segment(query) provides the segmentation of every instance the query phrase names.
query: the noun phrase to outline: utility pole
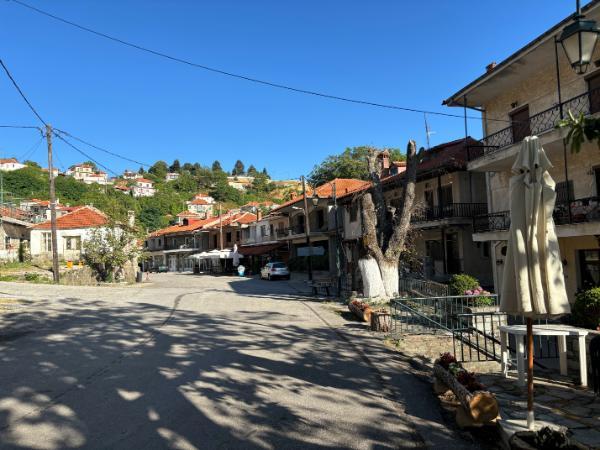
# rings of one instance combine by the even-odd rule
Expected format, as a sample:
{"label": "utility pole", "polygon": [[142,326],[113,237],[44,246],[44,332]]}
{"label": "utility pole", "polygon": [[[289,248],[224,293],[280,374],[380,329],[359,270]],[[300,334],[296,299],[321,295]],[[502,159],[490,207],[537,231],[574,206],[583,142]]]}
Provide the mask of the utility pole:
{"label": "utility pole", "polygon": [[342,285],[341,272],[341,264],[340,251],[341,245],[339,232],[338,215],[337,197],[336,186],[336,182],[334,181],[332,186],[333,190],[332,194],[333,198],[334,214],[335,238],[336,239],[335,246],[336,271],[337,281],[337,289],[338,297],[341,297],[341,289]]}
{"label": "utility pole", "polygon": [[306,192],[306,185],[305,178],[303,175],[301,178],[302,182],[303,194],[304,214],[305,222],[305,227],[306,243],[308,250],[307,269],[308,267],[308,278],[311,282],[313,278],[312,267],[312,246],[310,238],[310,226],[308,204]]}
{"label": "utility pole", "polygon": [[55,184],[53,167],[52,150],[52,126],[48,124],[46,126],[46,135],[48,155],[49,186],[50,200],[51,226],[51,238],[52,256],[53,278],[54,282],[58,283],[60,278],[59,273],[58,255],[57,236],[56,209]]}
{"label": "utility pole", "polygon": [[221,203],[219,203],[219,236],[220,246],[220,250],[223,250],[223,237],[222,220],[222,216]]}

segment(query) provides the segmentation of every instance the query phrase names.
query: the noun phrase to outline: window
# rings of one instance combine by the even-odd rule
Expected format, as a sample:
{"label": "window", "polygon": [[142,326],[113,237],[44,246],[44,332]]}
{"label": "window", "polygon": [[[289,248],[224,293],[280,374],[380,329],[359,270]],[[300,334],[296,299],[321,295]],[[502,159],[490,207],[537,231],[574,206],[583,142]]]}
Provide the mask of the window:
{"label": "window", "polygon": [[267,225],[261,225],[261,236],[263,237],[267,235],[266,226]]}
{"label": "window", "polygon": [[449,205],[453,204],[453,199],[452,184],[447,185],[443,186],[440,189],[440,203],[444,205]]}
{"label": "window", "polygon": [[4,249],[10,249],[11,247],[11,238],[9,236],[5,236],[4,241]]}
{"label": "window", "polygon": [[319,209],[318,211],[317,209],[317,228],[321,229],[322,228],[324,227],[325,222],[324,215],[324,211],[323,209]]}
{"label": "window", "polygon": [[213,238],[213,248],[217,248],[218,247],[217,236],[218,235],[214,235]]}
{"label": "window", "polygon": [[530,128],[529,117],[529,106],[525,106],[515,111],[508,116],[510,116],[513,138],[513,143],[521,142],[523,139],[531,134]]}
{"label": "window", "polygon": [[269,235],[272,236],[273,236],[274,232],[274,228],[273,224],[270,224],[269,227]]}
{"label": "window", "polygon": [[232,234],[231,232],[227,232],[226,235],[226,242],[229,243],[230,243],[232,238]]}
{"label": "window", "polygon": [[249,239],[250,237],[250,230],[252,229],[248,228],[246,228],[243,230],[243,234],[245,239]]}
{"label": "window", "polygon": [[51,252],[52,250],[52,244],[51,233],[42,233],[41,236],[41,243],[42,249],[41,247],[42,252]]}
{"label": "window", "polygon": [[240,231],[236,231],[236,241],[240,241],[241,233]]}
{"label": "window", "polygon": [[483,242],[483,246],[482,251],[484,259],[485,258],[489,258],[490,256],[491,243],[488,240],[487,242]]}
{"label": "window", "polygon": [[579,259],[580,281],[580,289],[588,289],[594,287],[600,286],[600,250],[596,249],[592,250],[578,250]]}
{"label": "window", "polygon": [[350,218],[350,222],[356,222],[358,218],[358,202],[352,202],[350,206],[350,210],[349,212]]}
{"label": "window", "polygon": [[65,249],[68,250],[80,250],[81,248],[81,237],[79,236],[66,236],[64,237],[65,245]]}
{"label": "window", "polygon": [[600,73],[595,73],[586,80],[588,84],[588,92],[590,108],[590,113],[592,114],[600,111]]}
{"label": "window", "polygon": [[555,189],[557,197],[556,199],[556,203],[567,203],[574,199],[574,192],[573,181],[569,180],[568,184],[564,181],[556,183]]}

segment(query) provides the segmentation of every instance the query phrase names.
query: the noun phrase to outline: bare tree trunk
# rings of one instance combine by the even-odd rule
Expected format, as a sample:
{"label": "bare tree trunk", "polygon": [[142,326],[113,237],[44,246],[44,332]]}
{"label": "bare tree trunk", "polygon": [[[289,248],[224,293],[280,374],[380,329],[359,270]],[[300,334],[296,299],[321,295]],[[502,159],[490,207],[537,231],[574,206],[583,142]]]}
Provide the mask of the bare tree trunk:
{"label": "bare tree trunk", "polygon": [[[402,203],[394,212],[391,227],[386,216],[388,208],[385,202],[381,180],[381,169],[377,163],[377,152],[371,151],[368,158],[369,171],[373,185],[371,191],[364,194],[361,201],[362,208],[363,242],[370,257],[375,260],[379,268],[379,275],[385,294],[388,298],[397,295],[399,287],[399,275],[398,271],[400,257],[406,246],[415,194],[416,171],[417,167],[416,150],[416,145],[414,141],[409,141],[407,148],[407,169],[402,178],[397,181],[403,181]],[[369,284],[368,277],[372,277],[371,283],[375,285],[379,283],[378,277],[374,275],[372,270],[366,272],[361,265],[361,270],[365,286]]]}
{"label": "bare tree trunk", "polygon": [[378,264],[375,259],[371,257],[363,258],[358,261],[359,268],[361,272],[363,283],[363,295],[368,298],[377,298],[385,296],[386,293]]}

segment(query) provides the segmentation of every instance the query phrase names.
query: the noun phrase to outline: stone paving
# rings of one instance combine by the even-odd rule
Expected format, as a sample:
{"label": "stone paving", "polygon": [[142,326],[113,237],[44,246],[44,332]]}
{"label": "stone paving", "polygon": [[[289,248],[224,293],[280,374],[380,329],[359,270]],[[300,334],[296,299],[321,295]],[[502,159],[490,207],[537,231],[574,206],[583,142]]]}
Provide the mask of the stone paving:
{"label": "stone paving", "polygon": [[[567,428],[572,439],[593,449],[600,449],[600,398],[591,391],[574,386],[569,379],[557,375],[553,372],[544,372],[536,367],[536,373],[534,393],[536,424],[541,427],[547,425],[554,428]],[[506,433],[511,434],[516,431],[524,431],[527,403],[527,395],[526,386],[520,387],[514,375],[504,378],[501,374],[482,374],[478,377],[488,389],[496,395],[500,407],[501,425]]]}

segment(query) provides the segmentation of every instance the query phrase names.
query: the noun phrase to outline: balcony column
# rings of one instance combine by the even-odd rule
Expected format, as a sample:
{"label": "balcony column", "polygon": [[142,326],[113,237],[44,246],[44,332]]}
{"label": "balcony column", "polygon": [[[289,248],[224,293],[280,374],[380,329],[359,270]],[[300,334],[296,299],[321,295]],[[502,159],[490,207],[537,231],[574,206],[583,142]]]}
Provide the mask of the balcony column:
{"label": "balcony column", "polygon": [[445,227],[441,227],[441,240],[443,255],[443,267],[444,275],[447,275],[447,251],[446,240]]}

